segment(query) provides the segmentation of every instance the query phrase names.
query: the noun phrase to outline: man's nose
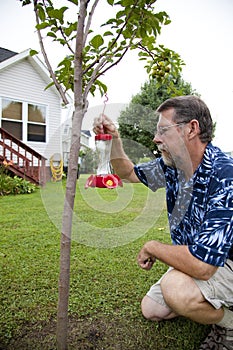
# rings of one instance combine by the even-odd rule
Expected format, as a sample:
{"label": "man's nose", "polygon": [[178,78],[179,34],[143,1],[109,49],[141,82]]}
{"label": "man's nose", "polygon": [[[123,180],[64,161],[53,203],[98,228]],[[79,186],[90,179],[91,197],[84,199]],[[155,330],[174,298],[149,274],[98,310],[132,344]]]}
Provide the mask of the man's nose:
{"label": "man's nose", "polygon": [[153,139],[153,143],[158,144],[162,143],[161,137],[158,132],[156,132]]}

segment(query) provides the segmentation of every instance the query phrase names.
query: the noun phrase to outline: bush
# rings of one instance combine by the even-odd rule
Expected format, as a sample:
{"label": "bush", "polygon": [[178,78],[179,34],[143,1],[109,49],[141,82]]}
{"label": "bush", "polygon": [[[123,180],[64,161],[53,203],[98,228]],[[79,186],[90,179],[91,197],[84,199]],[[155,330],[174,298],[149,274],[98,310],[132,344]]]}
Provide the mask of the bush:
{"label": "bush", "polygon": [[31,193],[35,191],[37,187],[35,185],[24,179],[16,176],[12,177],[8,175],[6,167],[2,166],[0,169],[0,194],[1,196],[13,194],[15,195],[18,194],[22,194]]}

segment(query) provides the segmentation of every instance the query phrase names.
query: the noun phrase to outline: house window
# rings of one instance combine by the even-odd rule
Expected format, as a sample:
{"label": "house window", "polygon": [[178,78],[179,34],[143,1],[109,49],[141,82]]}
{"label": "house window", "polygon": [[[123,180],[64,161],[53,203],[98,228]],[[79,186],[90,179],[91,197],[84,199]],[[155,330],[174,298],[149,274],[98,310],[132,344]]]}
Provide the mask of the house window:
{"label": "house window", "polygon": [[41,105],[36,105],[28,104],[28,120],[27,137],[28,141],[31,141],[46,142],[46,107]]}
{"label": "house window", "polygon": [[22,118],[22,103],[20,102],[14,101],[7,99],[2,99],[2,127],[14,136],[19,139],[22,140],[22,125],[23,127]]}
{"label": "house window", "polygon": [[2,115],[1,126],[10,133],[17,138],[25,142],[29,141],[38,142],[46,142],[46,115],[47,109],[45,105],[33,104],[25,102],[14,101],[6,98],[2,98]]}

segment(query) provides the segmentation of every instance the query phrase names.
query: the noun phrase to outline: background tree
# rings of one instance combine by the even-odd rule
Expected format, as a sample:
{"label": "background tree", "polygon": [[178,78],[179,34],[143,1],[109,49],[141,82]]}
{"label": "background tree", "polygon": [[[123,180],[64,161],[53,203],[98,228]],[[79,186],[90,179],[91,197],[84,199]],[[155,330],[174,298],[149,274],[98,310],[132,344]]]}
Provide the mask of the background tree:
{"label": "background tree", "polygon": [[173,96],[182,95],[197,94],[192,88],[190,83],[185,82],[180,76],[172,79],[172,84],[161,83],[161,79],[153,78],[151,79],[143,85],[140,92],[133,97],[128,107],[123,111],[122,111],[118,120],[120,133],[123,140],[124,147],[127,154],[136,164],[143,158],[153,158],[159,155],[157,147],[152,141],[156,127],[156,119],[155,110],[163,101]]}
{"label": "background tree", "polygon": [[[108,88],[98,79],[104,74],[123,59],[129,50],[137,50],[140,59],[145,61],[145,67],[148,73],[155,76],[159,66],[159,79],[172,85],[170,78],[167,73],[173,72],[172,77],[179,76],[183,63],[178,54],[162,46],[157,46],[156,39],[160,33],[162,26],[170,23],[169,16],[164,12],[156,13],[154,6],[157,0],[108,0],[100,4],[102,16],[110,16],[104,19],[101,26],[93,30],[92,23],[98,5],[100,0],[64,0],[61,7],[61,1],[43,0],[20,0],[24,6],[33,2],[36,19],[36,25],[42,54],[53,81],[65,104],[67,103],[66,92],[71,89],[74,94],[74,112],[72,120],[72,132],[66,189],[62,222],[60,265],[59,288],[57,323],[57,344],[58,350],[67,350],[68,303],[69,299],[70,260],[72,222],[77,177],[78,159],[80,144],[82,122],[88,106],[88,97],[89,93],[95,94],[97,88],[102,94],[106,92]],[[52,38],[55,42],[59,42],[69,53],[60,63],[54,73],[43,42],[46,37]],[[66,19],[67,10],[73,5],[72,15],[76,13],[75,19]],[[66,2],[68,6],[62,6]],[[106,10],[102,10],[104,4]],[[163,60],[164,64],[160,65]]]}
{"label": "background tree", "polygon": [[97,168],[97,162],[96,151],[95,151],[92,149],[87,149],[84,151],[82,151],[82,159],[80,169],[80,173],[91,174],[91,173],[95,173]]}

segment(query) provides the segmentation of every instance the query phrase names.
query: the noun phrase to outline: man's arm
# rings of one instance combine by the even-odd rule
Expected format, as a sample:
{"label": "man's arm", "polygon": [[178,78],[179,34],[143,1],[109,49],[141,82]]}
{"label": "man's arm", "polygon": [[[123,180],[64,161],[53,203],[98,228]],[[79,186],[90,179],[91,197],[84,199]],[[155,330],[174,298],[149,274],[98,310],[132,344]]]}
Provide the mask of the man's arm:
{"label": "man's arm", "polygon": [[140,182],[134,171],[134,165],[125,153],[123,147],[121,139],[118,131],[115,125],[111,119],[104,115],[102,115],[94,120],[93,131],[97,134],[105,133],[107,134],[111,134],[113,138],[112,142],[111,157],[111,163],[115,173],[123,180],[128,181],[126,182],[136,183]]}
{"label": "man's arm", "polygon": [[120,136],[114,138],[112,142],[111,157],[111,163],[113,168],[115,172],[121,179],[131,183],[136,183],[140,182],[134,171],[134,165],[127,155],[125,154]]}
{"label": "man's arm", "polygon": [[148,270],[152,267],[153,263],[157,259],[174,268],[192,277],[202,280],[208,280],[216,271],[218,267],[203,262],[192,255],[189,250],[188,246],[182,245],[174,245],[164,244],[157,241],[148,241],[141,250],[138,255],[138,263],[141,268]]}

